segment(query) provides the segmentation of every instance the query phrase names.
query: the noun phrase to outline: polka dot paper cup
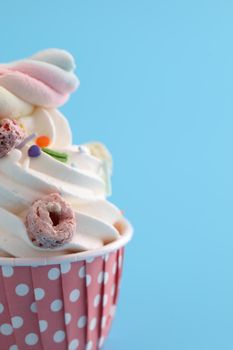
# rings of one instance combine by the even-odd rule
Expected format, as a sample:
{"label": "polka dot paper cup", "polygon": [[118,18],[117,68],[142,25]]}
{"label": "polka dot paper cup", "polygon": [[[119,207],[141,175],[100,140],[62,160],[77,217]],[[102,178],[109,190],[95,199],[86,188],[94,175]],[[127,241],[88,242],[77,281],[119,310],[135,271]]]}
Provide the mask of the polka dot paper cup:
{"label": "polka dot paper cup", "polygon": [[132,236],[132,226],[124,219],[121,223],[122,235],[121,239],[116,242],[109,244],[98,250],[45,259],[0,258],[0,350],[77,350],[96,350],[101,348],[109,332],[116,308],[119,292],[119,286],[122,274],[124,251],[125,246]]}

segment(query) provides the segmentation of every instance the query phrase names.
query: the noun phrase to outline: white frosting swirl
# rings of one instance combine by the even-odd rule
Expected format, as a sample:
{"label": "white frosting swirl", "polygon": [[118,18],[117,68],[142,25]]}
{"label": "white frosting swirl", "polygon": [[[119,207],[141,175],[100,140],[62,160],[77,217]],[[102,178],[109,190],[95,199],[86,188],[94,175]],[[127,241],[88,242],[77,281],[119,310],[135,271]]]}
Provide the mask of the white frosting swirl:
{"label": "white frosting swirl", "polygon": [[[55,108],[67,100],[70,94],[79,84],[78,80],[74,73],[75,64],[72,56],[64,50],[50,49],[37,54],[28,59],[7,64],[0,65],[0,118],[16,118],[23,125],[27,134],[48,135],[51,141],[49,148],[66,152],[69,157],[69,163],[63,164],[44,152],[37,158],[29,158],[27,152],[30,145],[26,145],[20,150],[14,149],[5,157],[0,160],[0,252],[18,257],[49,256],[57,255],[57,251],[65,253],[94,249],[119,238],[120,234],[114,225],[121,219],[122,215],[119,209],[106,200],[106,164],[108,164],[108,174],[111,170],[110,161],[105,159],[105,154],[109,155],[102,146],[98,146],[98,155],[103,149],[103,156],[94,157],[93,146],[82,147],[72,145],[72,137],[70,128],[66,118]],[[72,206],[76,214],[78,224],[76,234],[71,242],[55,250],[44,249],[34,246],[28,237],[24,223],[26,213],[34,201],[47,194],[59,192]]]}

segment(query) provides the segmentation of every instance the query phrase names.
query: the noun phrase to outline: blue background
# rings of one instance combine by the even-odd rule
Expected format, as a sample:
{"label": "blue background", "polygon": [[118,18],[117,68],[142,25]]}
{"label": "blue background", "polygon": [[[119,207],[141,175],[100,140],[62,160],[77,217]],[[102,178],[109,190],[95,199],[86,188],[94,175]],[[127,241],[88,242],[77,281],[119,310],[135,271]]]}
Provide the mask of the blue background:
{"label": "blue background", "polygon": [[96,139],[106,143],[114,155],[115,169],[113,180],[114,193],[112,199],[124,210],[135,226],[135,238],[128,248],[121,297],[118,312],[111,335],[105,347],[106,350],[156,349],[161,350],[232,350],[233,344],[233,145],[233,2],[224,0],[168,1],[164,0],[72,1],[8,1],[0,3],[0,60],[5,61],[30,55],[41,48],[58,47],[69,49],[77,59],[81,88],[63,108],[71,123],[77,143]]}

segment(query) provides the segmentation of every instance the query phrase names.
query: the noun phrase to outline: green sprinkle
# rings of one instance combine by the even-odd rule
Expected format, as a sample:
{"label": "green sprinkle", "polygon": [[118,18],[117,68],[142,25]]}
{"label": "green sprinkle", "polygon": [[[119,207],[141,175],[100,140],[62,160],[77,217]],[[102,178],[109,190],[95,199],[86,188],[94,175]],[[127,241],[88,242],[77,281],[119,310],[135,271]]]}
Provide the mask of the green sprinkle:
{"label": "green sprinkle", "polygon": [[53,150],[46,148],[42,148],[42,151],[51,156],[57,160],[62,162],[65,163],[68,161],[68,154],[66,153],[64,153]]}

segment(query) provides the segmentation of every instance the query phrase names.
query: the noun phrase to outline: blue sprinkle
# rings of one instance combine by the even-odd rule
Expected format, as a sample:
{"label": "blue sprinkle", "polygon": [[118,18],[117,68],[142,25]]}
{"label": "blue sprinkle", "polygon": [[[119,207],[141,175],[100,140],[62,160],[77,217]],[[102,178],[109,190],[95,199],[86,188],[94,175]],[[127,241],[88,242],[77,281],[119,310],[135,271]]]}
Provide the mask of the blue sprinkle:
{"label": "blue sprinkle", "polygon": [[41,149],[36,145],[32,145],[28,150],[28,156],[30,157],[34,157],[32,158],[36,157],[39,157],[41,154]]}

